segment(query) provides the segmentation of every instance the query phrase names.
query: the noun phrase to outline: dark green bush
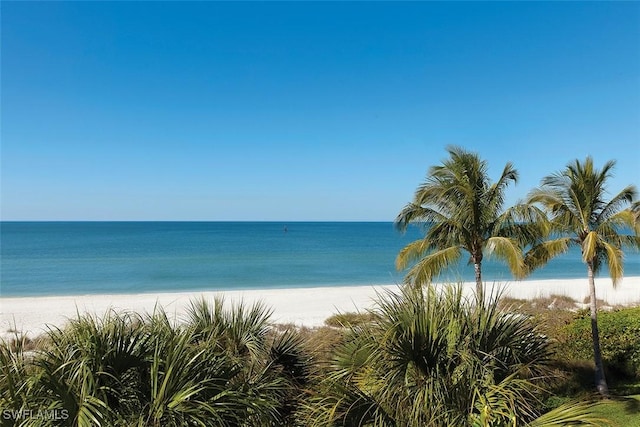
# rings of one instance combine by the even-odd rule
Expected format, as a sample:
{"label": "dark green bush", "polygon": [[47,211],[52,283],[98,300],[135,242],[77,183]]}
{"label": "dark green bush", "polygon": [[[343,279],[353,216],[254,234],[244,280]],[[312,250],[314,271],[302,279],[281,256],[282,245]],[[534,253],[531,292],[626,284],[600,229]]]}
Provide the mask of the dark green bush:
{"label": "dark green bush", "polygon": [[[626,308],[608,312],[599,312],[598,317],[598,324],[600,335],[600,341],[603,359],[607,369],[617,374],[634,378],[640,378],[640,307]],[[564,336],[559,337],[559,351],[564,358],[589,360],[593,359],[593,351],[591,331],[591,321],[588,313],[582,312],[562,330]]]}

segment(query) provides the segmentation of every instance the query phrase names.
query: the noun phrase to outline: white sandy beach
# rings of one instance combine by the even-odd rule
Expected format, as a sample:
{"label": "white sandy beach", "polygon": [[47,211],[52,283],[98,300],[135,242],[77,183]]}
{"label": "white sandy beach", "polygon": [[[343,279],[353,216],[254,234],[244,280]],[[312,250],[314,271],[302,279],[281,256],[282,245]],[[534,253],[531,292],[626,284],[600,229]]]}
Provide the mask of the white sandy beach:
{"label": "white sandy beach", "polygon": [[[37,336],[47,329],[47,325],[63,326],[67,319],[76,317],[77,313],[89,313],[101,315],[110,309],[143,313],[151,313],[156,305],[160,305],[170,314],[180,319],[192,299],[203,297],[211,300],[216,296],[224,296],[226,303],[242,301],[249,304],[260,300],[273,310],[272,320],[277,323],[292,323],[311,327],[322,325],[325,319],[335,313],[364,310],[372,306],[377,293],[398,290],[397,284],[383,286],[328,287],[254,290],[215,292],[200,292],[100,295],[54,296],[48,297],[0,297],[0,337],[12,336],[11,331],[20,331],[30,336]],[[527,299],[552,295],[566,295],[581,303],[588,294],[587,278],[566,280],[516,281],[488,285],[504,287],[504,294],[516,298]],[[597,297],[611,304],[640,304],[640,277],[625,277],[614,290],[610,279],[602,278],[596,279]],[[470,292],[475,288],[475,283],[463,283],[465,292]]]}

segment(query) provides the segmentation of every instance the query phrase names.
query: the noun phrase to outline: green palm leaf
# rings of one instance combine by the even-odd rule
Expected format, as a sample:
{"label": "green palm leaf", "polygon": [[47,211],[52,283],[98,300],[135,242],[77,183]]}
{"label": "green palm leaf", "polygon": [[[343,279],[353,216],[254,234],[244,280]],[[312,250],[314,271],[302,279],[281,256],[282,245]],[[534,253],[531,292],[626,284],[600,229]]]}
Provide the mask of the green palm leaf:
{"label": "green palm leaf", "polygon": [[427,283],[431,283],[436,276],[447,267],[458,261],[461,255],[461,249],[458,247],[451,247],[432,252],[428,255],[423,257],[413,266],[409,270],[405,278],[406,283],[410,283],[415,285]]}
{"label": "green palm leaf", "polygon": [[609,421],[597,416],[593,413],[592,404],[580,402],[578,403],[570,403],[562,405],[542,415],[527,425],[530,427],[571,427],[575,426],[592,427],[601,427],[613,424]]}
{"label": "green palm leaf", "polygon": [[518,279],[526,275],[526,271],[524,265],[522,250],[518,243],[512,239],[504,237],[495,236],[487,239],[486,246],[486,253],[489,255],[494,255],[499,258],[505,260],[508,264],[510,269]]}

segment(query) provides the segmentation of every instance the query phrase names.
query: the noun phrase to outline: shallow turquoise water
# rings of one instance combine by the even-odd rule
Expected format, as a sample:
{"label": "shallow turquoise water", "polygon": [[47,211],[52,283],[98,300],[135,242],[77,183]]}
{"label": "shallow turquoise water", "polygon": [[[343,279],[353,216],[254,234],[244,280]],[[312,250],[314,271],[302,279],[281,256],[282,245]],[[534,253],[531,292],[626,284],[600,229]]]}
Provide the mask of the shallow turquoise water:
{"label": "shallow turquoise water", "polygon": [[[391,223],[318,222],[1,222],[0,227],[0,295],[8,296],[159,292],[168,291],[236,289],[385,284],[402,282],[402,274],[395,271],[394,260],[399,250],[409,242],[420,237],[418,229],[411,229],[404,235],[397,232]],[[577,251],[573,251],[534,273],[532,279],[585,277],[586,273]],[[487,260],[482,267],[485,281],[511,279],[505,265]],[[473,268],[466,265],[466,259],[444,276],[444,280],[473,280]],[[640,254],[632,253],[627,256],[624,273],[629,276],[640,276]]]}

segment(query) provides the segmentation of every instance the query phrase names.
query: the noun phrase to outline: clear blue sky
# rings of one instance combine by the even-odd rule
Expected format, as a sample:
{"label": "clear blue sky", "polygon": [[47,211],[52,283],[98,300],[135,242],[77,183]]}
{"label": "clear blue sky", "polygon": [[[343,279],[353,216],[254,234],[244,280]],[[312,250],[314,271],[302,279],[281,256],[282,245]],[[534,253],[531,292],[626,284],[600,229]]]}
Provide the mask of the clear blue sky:
{"label": "clear blue sky", "polygon": [[611,158],[618,161],[611,191],[640,182],[640,2],[309,3],[123,2],[2,2],[1,215],[9,220],[393,220],[424,178],[428,168],[446,158],[445,146],[455,144],[477,152],[488,161],[494,179],[508,160],[520,171],[520,183],[508,191],[508,204],[522,198],[543,176],[560,169],[570,161],[591,154],[599,166]]}

